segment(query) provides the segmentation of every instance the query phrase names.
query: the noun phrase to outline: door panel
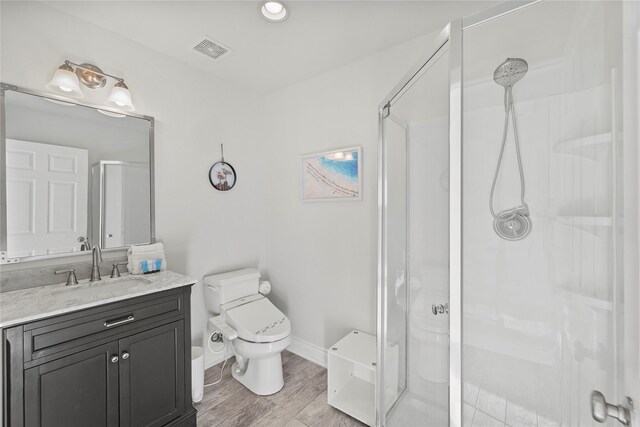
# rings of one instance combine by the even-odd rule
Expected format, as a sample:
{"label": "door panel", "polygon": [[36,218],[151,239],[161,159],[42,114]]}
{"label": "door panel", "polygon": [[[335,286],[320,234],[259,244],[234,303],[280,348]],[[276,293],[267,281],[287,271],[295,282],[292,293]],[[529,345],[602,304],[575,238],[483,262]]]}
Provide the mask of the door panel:
{"label": "door panel", "polygon": [[184,387],[184,353],[183,349],[184,337],[183,321],[178,321],[123,339],[119,341],[120,357],[120,382],[121,386],[120,399],[120,423],[121,427],[136,426],[161,426],[182,414],[185,402]]}
{"label": "door panel", "polygon": [[381,260],[383,267],[381,300],[384,316],[380,318],[384,356],[383,363],[383,402],[378,402],[379,420],[389,427],[413,425],[443,426],[447,424],[449,384],[449,215],[449,95],[448,86],[450,55],[448,42],[442,44],[413,78],[383,111],[382,133],[383,179],[383,247]]}
{"label": "door panel", "polygon": [[25,426],[30,427],[99,427],[118,426],[118,363],[111,362],[111,357],[117,354],[118,347],[116,341],[84,351],[29,369],[25,371]]}
{"label": "door panel", "polygon": [[84,149],[7,139],[6,157],[7,175],[7,220],[8,254],[13,257],[40,255],[77,251],[81,248],[76,238],[87,235],[88,163],[88,151]]}
{"label": "door panel", "polygon": [[[633,262],[624,251],[623,241],[631,224],[637,223],[637,217],[622,217],[624,187],[629,184],[637,194],[637,184],[622,180],[621,121],[621,95],[625,92],[621,78],[622,15],[621,2],[586,2],[540,2],[465,29],[463,66],[463,240],[463,337],[464,425],[493,422],[497,425],[598,426],[592,415],[591,392],[598,389],[611,403],[622,403],[619,388],[625,374],[621,356],[624,300],[623,264]],[[508,58],[522,58],[529,66],[506,93],[496,70]],[[526,203],[531,229],[521,240],[505,237],[504,226],[517,231],[519,224],[503,213]],[[507,116],[504,106],[512,101],[511,116]],[[494,43],[498,32],[507,43]],[[544,37],[538,23],[545,21]],[[605,425],[614,426],[618,422],[609,419]]]}

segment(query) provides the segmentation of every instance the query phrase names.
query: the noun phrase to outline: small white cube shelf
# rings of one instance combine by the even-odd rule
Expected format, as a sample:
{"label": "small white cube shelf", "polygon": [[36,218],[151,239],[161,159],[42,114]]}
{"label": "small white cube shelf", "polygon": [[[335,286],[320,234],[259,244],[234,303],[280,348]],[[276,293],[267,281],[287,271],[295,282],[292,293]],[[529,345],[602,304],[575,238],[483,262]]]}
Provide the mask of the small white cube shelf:
{"label": "small white cube shelf", "polygon": [[328,351],[328,404],[370,426],[375,426],[375,387],[376,365],[376,337],[360,331],[354,330],[334,345]]}

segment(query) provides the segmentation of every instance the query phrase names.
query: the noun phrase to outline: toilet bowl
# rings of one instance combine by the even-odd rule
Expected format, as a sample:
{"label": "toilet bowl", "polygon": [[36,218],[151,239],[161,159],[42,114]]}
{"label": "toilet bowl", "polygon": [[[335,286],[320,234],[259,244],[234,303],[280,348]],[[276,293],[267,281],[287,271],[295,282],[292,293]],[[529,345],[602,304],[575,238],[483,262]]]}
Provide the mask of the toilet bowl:
{"label": "toilet bowl", "polygon": [[285,339],[272,343],[255,343],[241,339],[237,339],[233,341],[234,352],[236,357],[236,361],[232,366],[232,376],[255,394],[260,395],[270,395],[275,393],[282,389],[284,385],[282,366],[281,353],[291,342],[291,337],[289,334]]}
{"label": "toilet bowl", "polygon": [[[269,395],[278,392],[284,386],[281,353],[291,342],[291,326],[288,318],[263,295],[258,292],[260,274],[254,268],[204,277],[206,305],[209,310],[223,319],[227,326],[237,332],[237,338],[230,341],[237,361],[232,366],[232,376],[256,395]],[[216,327],[210,319],[210,324]]]}

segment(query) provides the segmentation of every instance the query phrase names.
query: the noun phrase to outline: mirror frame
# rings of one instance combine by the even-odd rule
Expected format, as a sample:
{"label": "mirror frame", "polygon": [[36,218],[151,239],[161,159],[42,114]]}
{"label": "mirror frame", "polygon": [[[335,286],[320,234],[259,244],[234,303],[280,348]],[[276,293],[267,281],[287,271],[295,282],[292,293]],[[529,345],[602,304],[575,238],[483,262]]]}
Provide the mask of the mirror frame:
{"label": "mirror frame", "polygon": [[[155,243],[156,239],[155,230],[155,185],[154,178],[155,174],[154,133],[155,121],[153,117],[119,110],[107,106],[82,103],[77,100],[42,91],[36,91],[1,82],[0,83],[0,204],[0,265],[19,263],[60,258],[72,258],[88,255],[87,251],[9,258],[7,252],[7,227],[6,218],[7,214],[6,173],[6,105],[5,92],[11,91],[73,104],[83,107],[102,110],[140,119],[147,120],[149,124],[149,152],[150,194],[150,243]],[[126,250],[127,246],[123,247],[104,249],[104,253],[116,252]]]}

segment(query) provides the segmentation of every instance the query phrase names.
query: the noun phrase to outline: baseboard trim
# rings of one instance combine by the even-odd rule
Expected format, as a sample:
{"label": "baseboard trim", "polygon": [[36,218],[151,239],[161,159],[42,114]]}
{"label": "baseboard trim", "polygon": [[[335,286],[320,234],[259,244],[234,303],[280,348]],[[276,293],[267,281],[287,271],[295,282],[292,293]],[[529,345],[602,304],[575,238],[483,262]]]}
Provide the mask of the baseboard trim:
{"label": "baseboard trim", "polygon": [[291,343],[288,347],[287,350],[295,354],[319,365],[326,368],[327,366],[327,350],[323,348],[310,343],[293,336]]}

